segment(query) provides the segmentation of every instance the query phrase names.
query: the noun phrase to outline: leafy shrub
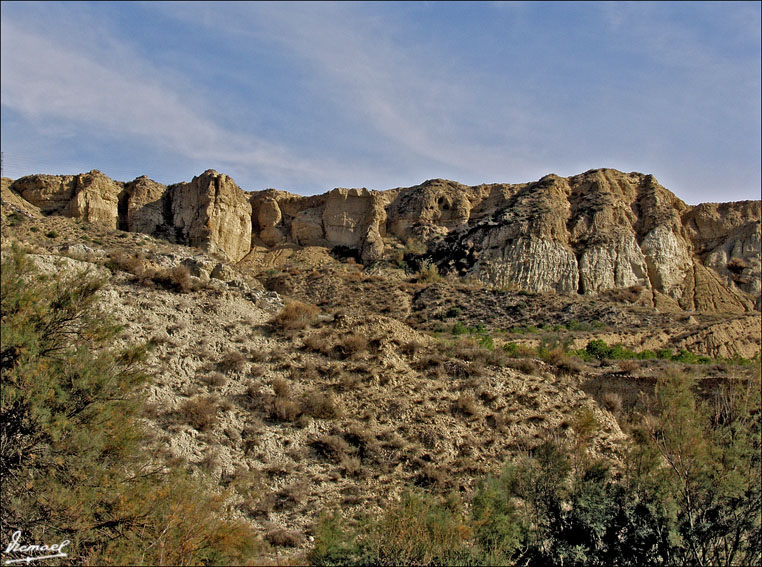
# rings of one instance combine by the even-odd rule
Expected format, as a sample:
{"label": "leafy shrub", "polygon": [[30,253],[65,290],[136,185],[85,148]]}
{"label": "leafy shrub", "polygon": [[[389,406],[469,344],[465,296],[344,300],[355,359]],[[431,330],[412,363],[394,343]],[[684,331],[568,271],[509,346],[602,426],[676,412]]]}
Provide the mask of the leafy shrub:
{"label": "leafy shrub", "polygon": [[442,278],[436,265],[429,260],[422,262],[417,275],[417,280],[422,283],[435,283],[441,281]]}
{"label": "leafy shrub", "polygon": [[179,469],[164,473],[164,466],[151,466],[152,458],[145,449],[146,438],[137,419],[141,404],[135,388],[147,378],[140,370],[147,350],[145,344],[118,350],[112,346],[119,330],[96,305],[96,293],[102,284],[83,275],[51,282],[43,281],[17,250],[2,265],[0,358],[3,374],[3,386],[0,401],[0,500],[0,526],[21,530],[30,541],[59,541],[76,537],[77,563],[90,564],[224,564],[254,562],[263,547],[249,526],[227,519],[223,498],[213,495],[205,481],[192,478]]}
{"label": "leafy shrub", "polygon": [[448,503],[420,493],[409,494],[375,518],[365,517],[354,531],[346,527],[336,515],[322,519],[310,557],[315,564],[408,564],[627,565],[758,565],[762,559],[760,500],[762,496],[760,473],[762,438],[758,373],[752,380],[731,382],[708,405],[693,394],[694,382],[681,373],[662,376],[648,406],[650,414],[633,433],[633,443],[617,476],[612,475],[607,464],[592,458],[587,447],[598,426],[593,411],[583,408],[575,414],[571,424],[574,435],[570,444],[544,442],[529,453],[507,462],[500,477],[478,478],[469,513],[455,500]]}

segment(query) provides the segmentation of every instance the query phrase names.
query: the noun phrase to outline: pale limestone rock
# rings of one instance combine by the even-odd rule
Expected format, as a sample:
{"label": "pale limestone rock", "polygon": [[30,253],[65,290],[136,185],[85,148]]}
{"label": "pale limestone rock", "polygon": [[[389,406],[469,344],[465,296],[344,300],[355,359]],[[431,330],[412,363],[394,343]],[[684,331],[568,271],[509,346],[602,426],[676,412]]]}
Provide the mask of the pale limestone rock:
{"label": "pale limestone rock", "polygon": [[504,271],[506,280],[519,289],[537,292],[554,291],[560,293],[572,293],[577,291],[579,284],[579,274],[577,260],[573,252],[556,241],[532,237],[519,239],[506,245],[501,254],[501,259],[492,261],[492,265],[499,264]]}
{"label": "pale limestone rock", "polygon": [[112,228],[117,228],[119,195],[124,188],[122,184],[111,179],[97,170],[93,170],[89,173],[77,175],[74,180],[73,196],[68,205],[68,216],[75,218],[82,218],[89,222],[103,224]]}
{"label": "pale limestone rock", "polygon": [[[419,186],[398,190],[394,198],[389,204],[387,210],[389,232],[404,241],[412,237],[419,237],[427,235],[444,234],[453,229],[467,224],[473,204],[469,197],[479,202],[483,197],[480,190],[442,179],[434,179],[426,182]],[[419,226],[419,230],[413,229]]]}
{"label": "pale limestone rock", "polygon": [[154,235],[165,223],[164,214],[164,198],[167,190],[166,186],[143,176],[126,184],[125,189],[120,198],[122,213],[120,220],[128,231]]}
{"label": "pale limestone rock", "polygon": [[641,241],[640,247],[644,254],[652,287],[656,290],[677,299],[681,298],[684,292],[683,283],[693,263],[686,241],[678,236],[667,225],[659,225],[652,229]]}
{"label": "pale limestone rock", "polygon": [[67,210],[74,193],[75,176],[60,176],[39,174],[22,177],[11,184],[11,189],[31,204],[36,206],[44,213],[62,213]]}
{"label": "pale limestone rock", "polygon": [[319,245],[325,243],[325,236],[323,226],[323,212],[322,208],[315,207],[300,211],[293,220],[291,226],[291,237],[296,244],[304,246],[310,246]]}
{"label": "pale limestone rock", "polygon": [[118,215],[118,197],[123,188],[121,184],[112,180],[97,170],[73,176],[33,175],[24,177],[12,183],[11,189],[45,213],[57,213],[76,218],[82,218],[90,222],[95,222],[116,228]]}
{"label": "pale limestone rock", "polygon": [[328,199],[322,216],[326,239],[333,245],[339,245],[357,248],[367,228],[367,217],[372,209],[372,198],[370,192],[366,189],[347,189],[337,188],[329,193]]}
{"label": "pale limestone rock", "polygon": [[586,294],[599,293],[606,290],[617,288],[624,288],[639,285],[645,287],[650,287],[646,262],[645,258],[632,233],[619,232],[603,243],[591,245],[582,252],[579,260],[581,291]]}
{"label": "pale limestone rock", "polygon": [[278,204],[277,200],[271,197],[265,197],[259,204],[256,214],[257,222],[260,229],[259,234],[259,238],[268,246],[274,246],[280,243],[284,240],[284,236],[281,230],[276,226],[282,221],[282,214]]}
{"label": "pale limestone rock", "polygon": [[170,187],[172,225],[186,243],[213,252],[221,253],[233,262],[237,262],[247,254],[251,248],[251,235],[252,225],[251,218],[252,208],[245,194],[228,176],[212,170],[208,170],[200,176],[196,177],[189,183],[183,183]]}

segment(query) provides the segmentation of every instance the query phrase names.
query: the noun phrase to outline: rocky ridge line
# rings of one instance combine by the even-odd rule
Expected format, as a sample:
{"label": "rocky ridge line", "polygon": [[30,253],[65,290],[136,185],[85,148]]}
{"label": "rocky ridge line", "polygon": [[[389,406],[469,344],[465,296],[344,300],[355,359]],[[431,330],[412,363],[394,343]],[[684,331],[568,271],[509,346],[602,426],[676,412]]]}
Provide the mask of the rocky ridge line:
{"label": "rocky ridge line", "polygon": [[143,176],[127,183],[114,181],[96,170],[74,176],[35,175],[4,183],[3,199],[18,206],[20,200],[37,207],[42,214],[61,214],[194,246],[237,263],[255,247],[312,246],[354,248],[365,263],[382,259],[392,243],[417,239],[428,245],[427,257],[443,270],[473,276],[493,284],[536,292],[595,294],[625,287],[643,296],[643,301],[659,308],[741,313],[760,309],[760,200],[689,206],[659,184],[653,176],[601,168],[566,178],[550,174],[533,183],[468,186],[438,178],[416,186],[383,191],[338,188],[324,194],[306,197],[272,189],[245,193],[230,177],[210,169],[189,182],[165,186]]}

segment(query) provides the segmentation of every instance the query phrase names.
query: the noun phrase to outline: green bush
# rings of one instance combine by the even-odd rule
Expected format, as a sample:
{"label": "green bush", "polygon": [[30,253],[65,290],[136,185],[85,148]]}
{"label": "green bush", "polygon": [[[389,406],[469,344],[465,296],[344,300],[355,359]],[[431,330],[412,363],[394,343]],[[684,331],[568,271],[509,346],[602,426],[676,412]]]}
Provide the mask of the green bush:
{"label": "green bush", "polygon": [[144,434],[137,420],[141,404],[136,387],[146,379],[140,369],[147,352],[143,344],[120,350],[111,347],[119,330],[97,306],[96,293],[104,283],[83,275],[49,282],[35,272],[18,249],[2,264],[0,365],[4,374],[0,410],[0,464],[1,486],[0,531],[7,534],[19,529],[31,542],[71,540],[74,563],[105,564],[172,564],[240,562],[253,557],[259,542],[250,528],[239,522],[226,520],[223,500],[211,494],[207,485],[180,471],[165,473],[144,450]]}
{"label": "green bush", "polygon": [[654,395],[646,402],[649,414],[633,432],[632,443],[615,475],[606,463],[592,458],[587,448],[598,425],[592,410],[580,410],[571,424],[573,435],[570,443],[545,442],[527,455],[507,462],[501,476],[477,480],[468,514],[458,501],[444,502],[426,494],[410,493],[399,504],[391,505],[380,518],[365,518],[354,531],[344,527],[335,517],[322,521],[311,557],[314,564],[411,565],[483,564],[498,565],[759,565],[762,559],[760,452],[762,445],[760,421],[760,373],[752,380],[730,380],[709,403],[695,397],[693,381],[680,373],[660,377]]}

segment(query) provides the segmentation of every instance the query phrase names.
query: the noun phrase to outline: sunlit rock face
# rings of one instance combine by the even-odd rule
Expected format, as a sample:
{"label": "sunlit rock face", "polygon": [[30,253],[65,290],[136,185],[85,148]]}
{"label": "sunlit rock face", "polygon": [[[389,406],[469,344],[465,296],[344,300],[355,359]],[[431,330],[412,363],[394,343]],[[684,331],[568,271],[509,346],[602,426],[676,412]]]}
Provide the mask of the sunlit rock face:
{"label": "sunlit rock face", "polygon": [[311,246],[352,249],[365,264],[386,258],[389,248],[417,239],[426,250],[424,257],[437,265],[440,271],[478,278],[488,284],[534,292],[577,293],[591,295],[627,288],[657,307],[742,312],[760,308],[760,200],[688,206],[649,175],[598,168],[569,178],[551,174],[531,183],[469,186],[437,178],[415,186],[381,191],[339,188],[318,195],[303,196],[273,189],[248,193],[241,190],[229,176],[209,170],[187,182],[167,187],[144,176],[123,184],[95,171],[73,176],[33,175],[9,183],[13,195],[37,206],[42,214],[62,214],[127,230],[147,233],[214,252],[234,262],[246,256],[252,247]]}

